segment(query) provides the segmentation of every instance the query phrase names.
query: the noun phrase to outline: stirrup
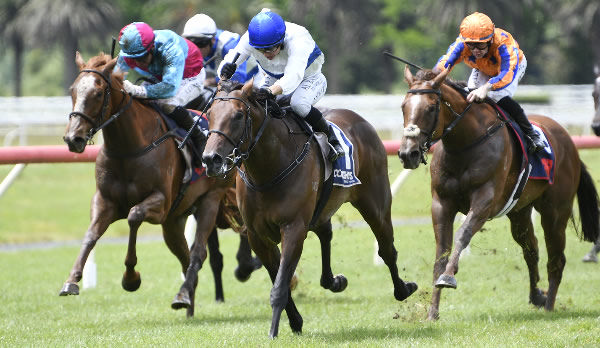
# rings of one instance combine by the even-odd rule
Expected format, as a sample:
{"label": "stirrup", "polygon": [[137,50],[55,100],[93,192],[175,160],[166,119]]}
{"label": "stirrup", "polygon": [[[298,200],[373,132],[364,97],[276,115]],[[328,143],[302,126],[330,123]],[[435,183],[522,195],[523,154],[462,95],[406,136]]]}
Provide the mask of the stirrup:
{"label": "stirrup", "polygon": [[539,137],[538,137],[535,139],[531,137],[529,137],[529,149],[528,147],[529,152],[534,153],[542,152],[545,148],[545,145]]}
{"label": "stirrup", "polygon": [[341,149],[340,150],[336,150],[336,146],[335,146],[330,143],[329,142],[330,150],[328,156],[328,160],[331,162],[335,162],[337,159],[345,154],[343,150],[339,145],[337,146]]}

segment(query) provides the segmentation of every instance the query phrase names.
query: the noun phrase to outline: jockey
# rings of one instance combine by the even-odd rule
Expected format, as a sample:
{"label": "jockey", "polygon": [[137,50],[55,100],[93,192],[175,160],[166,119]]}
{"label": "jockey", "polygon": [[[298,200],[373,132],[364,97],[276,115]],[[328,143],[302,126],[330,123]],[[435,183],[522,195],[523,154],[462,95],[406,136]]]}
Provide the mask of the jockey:
{"label": "jockey", "polygon": [[294,112],[305,119],[315,131],[322,132],[327,135],[331,148],[329,160],[334,161],[344,154],[344,150],[320,111],[313,106],[325,93],[327,86],[327,81],[321,70],[324,59],[324,55],[308,32],[304,27],[290,22],[286,22],[277,14],[268,9],[264,9],[253,17],[249,24],[247,32],[243,34],[237,46],[229,51],[220,65],[218,71],[220,77],[227,80],[236,72],[237,65],[233,62],[235,55],[240,54],[238,62],[244,62],[250,57],[254,57],[259,65],[259,71],[254,79],[254,86],[260,89],[256,93],[258,99],[269,99],[279,95],[290,97],[290,105]]}
{"label": "jockey", "polygon": [[[187,21],[181,35],[195,44],[201,51],[205,62],[212,59],[212,61],[204,66],[206,71],[207,77],[204,83],[206,87],[216,87],[218,80],[216,70],[223,58],[231,49],[237,45],[240,35],[229,31],[218,29],[214,20],[209,16],[205,14],[196,14]],[[255,63],[253,69],[247,71],[247,62],[245,62],[238,67],[231,79],[243,83],[252,78],[258,69]]]}
{"label": "jockey", "polygon": [[[202,91],[205,75],[202,56],[199,49],[191,42],[169,30],[153,30],[148,24],[141,22],[134,22],[122,28],[119,34],[119,44],[121,48],[115,69],[124,72],[133,69],[151,82],[145,82],[141,85],[136,85],[124,79],[124,89],[134,97],[141,98],[155,99],[165,114],[174,120],[179,127],[190,130],[194,123],[193,116],[183,107],[188,103],[200,95]],[[196,151],[201,154],[205,145],[206,137],[198,127],[192,127],[191,138]]]}
{"label": "jockey", "polygon": [[468,87],[473,89],[466,98],[468,102],[477,102],[489,97],[510,114],[524,132],[529,144],[528,149],[532,152],[537,152],[543,150],[545,145],[533,128],[519,104],[512,98],[520,81],[524,74],[527,66],[527,61],[517,42],[511,34],[500,28],[495,28],[494,24],[488,16],[482,13],[476,12],[464,18],[460,26],[460,34],[454,43],[450,45],[447,53],[440,58],[433,69],[434,72],[438,73],[446,68],[451,69],[458,63],[462,61],[473,69],[468,81]]}

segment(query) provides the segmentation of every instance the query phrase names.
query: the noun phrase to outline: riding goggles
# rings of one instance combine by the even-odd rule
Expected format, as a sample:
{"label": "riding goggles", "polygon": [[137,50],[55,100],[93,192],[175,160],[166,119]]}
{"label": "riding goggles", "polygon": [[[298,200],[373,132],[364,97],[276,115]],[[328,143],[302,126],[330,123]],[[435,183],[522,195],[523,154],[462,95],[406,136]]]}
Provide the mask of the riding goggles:
{"label": "riding goggles", "polygon": [[212,39],[211,38],[199,37],[191,37],[187,39],[194,43],[197,47],[202,48],[211,45],[212,41]]}
{"label": "riding goggles", "polygon": [[483,42],[475,43],[467,42],[466,44],[469,49],[472,50],[476,49],[480,50],[484,50],[488,48],[489,46],[489,42]]}
{"label": "riding goggles", "polygon": [[281,45],[282,44],[276,44],[276,45],[268,47],[262,48],[255,48],[259,51],[263,53],[272,53],[276,51]]}

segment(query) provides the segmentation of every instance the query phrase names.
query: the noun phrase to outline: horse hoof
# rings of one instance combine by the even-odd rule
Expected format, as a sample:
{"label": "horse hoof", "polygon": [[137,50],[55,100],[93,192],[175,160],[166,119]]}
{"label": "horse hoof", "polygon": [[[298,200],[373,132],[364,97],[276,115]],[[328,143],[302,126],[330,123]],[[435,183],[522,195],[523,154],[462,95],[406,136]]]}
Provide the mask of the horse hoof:
{"label": "horse hoof", "polygon": [[402,301],[409,297],[418,289],[418,285],[416,283],[412,282],[407,282],[406,284],[405,282],[405,287],[406,291],[400,291],[405,289],[396,288],[395,287],[394,296],[398,301]]}
{"label": "horse hoof", "polygon": [[347,278],[342,274],[341,274],[334,276],[334,280],[330,290],[335,293],[341,292],[345,290],[348,284]]}
{"label": "horse hoof", "polygon": [[59,296],[75,295],[79,295],[79,287],[77,284],[73,283],[65,283],[62,288],[60,292],[59,291]]}
{"label": "horse hoof", "polygon": [[589,253],[585,255],[582,260],[584,262],[593,263],[597,263],[598,261],[597,257],[595,253]]}
{"label": "horse hoof", "polygon": [[239,266],[234,270],[234,274],[237,280],[241,282],[243,282],[247,281],[250,277],[253,270],[251,269],[243,268]]}
{"label": "horse hoof", "polygon": [[136,270],[135,275],[133,281],[129,280],[124,276],[122,280],[122,286],[124,290],[131,292],[138,290],[141,284],[141,278],[140,274]]}
{"label": "horse hoof", "polygon": [[534,293],[530,295],[529,303],[530,303],[539,308],[545,307],[547,301],[547,297],[544,293],[544,292],[539,289],[535,289]]}
{"label": "horse hoof", "polygon": [[171,305],[172,309],[176,310],[185,308],[189,308],[191,306],[191,302],[188,296],[180,293],[175,296],[175,297]]}
{"label": "horse hoof", "polygon": [[454,276],[442,274],[438,279],[435,285],[438,288],[450,288],[455,289],[457,288],[457,284],[456,280]]}

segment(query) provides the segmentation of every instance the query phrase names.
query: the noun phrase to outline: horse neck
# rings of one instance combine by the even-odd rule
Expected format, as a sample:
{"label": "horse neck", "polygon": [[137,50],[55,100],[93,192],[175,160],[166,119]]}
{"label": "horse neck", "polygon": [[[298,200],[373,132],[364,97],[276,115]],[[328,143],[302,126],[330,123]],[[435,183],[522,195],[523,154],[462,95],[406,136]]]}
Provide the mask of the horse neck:
{"label": "horse neck", "polygon": [[[265,182],[282,169],[288,166],[294,158],[297,150],[294,142],[290,141],[288,129],[282,120],[269,117],[262,136],[258,139],[254,147],[249,154],[248,158],[244,161],[244,165],[249,175],[258,182]],[[254,142],[263,121],[265,119],[264,110],[257,109],[251,111],[252,117],[252,135],[249,143]]]}
{"label": "horse neck", "polygon": [[[110,106],[107,111],[105,116],[105,120],[116,113],[121,112],[119,116],[102,130],[102,134],[106,148],[111,149],[116,153],[126,153],[148,145],[155,138],[159,128],[160,120],[157,113],[149,107],[143,104],[138,100],[134,99],[127,108],[130,96],[126,95],[117,88],[113,88],[111,92]],[[151,117],[154,115],[158,117]]]}
{"label": "horse neck", "polygon": [[[443,127],[443,131],[454,122],[458,117],[454,112],[458,114],[464,114],[460,120],[455,124],[451,131],[447,132],[442,139],[445,148],[450,149],[462,149],[471,144],[485,133],[488,127],[493,124],[496,117],[495,113],[484,112],[485,104],[481,104],[473,103],[469,110],[465,111],[469,104],[463,96],[451,87],[443,85],[442,90],[442,100],[440,112],[440,122]],[[449,108],[445,102],[451,106]]]}

